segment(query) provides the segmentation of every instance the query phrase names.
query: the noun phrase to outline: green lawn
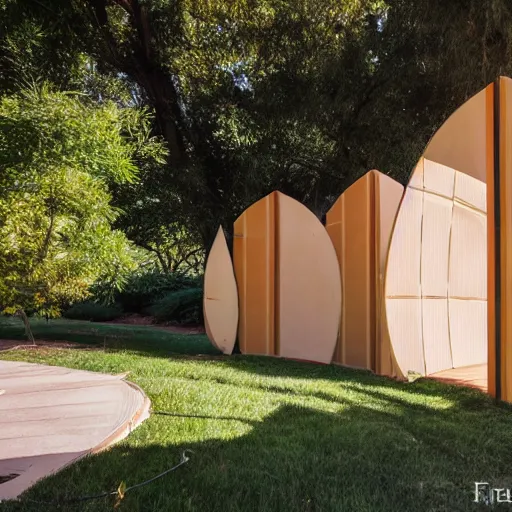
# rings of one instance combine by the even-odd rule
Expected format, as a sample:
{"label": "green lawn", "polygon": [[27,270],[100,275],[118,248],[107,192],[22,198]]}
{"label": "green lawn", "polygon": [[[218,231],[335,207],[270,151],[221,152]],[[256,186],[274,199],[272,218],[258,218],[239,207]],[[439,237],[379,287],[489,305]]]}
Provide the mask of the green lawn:
{"label": "green lawn", "polygon": [[[150,397],[155,410],[191,416],[177,417],[154,414],[123,442],[98,455],[91,456],[33,487],[20,502],[0,505],[4,511],[38,511],[55,509],[30,502],[98,493],[116,488],[122,480],[129,486],[152,477],[177,463],[183,449],[193,449],[191,462],[156,482],[128,493],[117,510],[130,511],[454,511],[489,510],[488,506],[472,504],[475,481],[488,481],[495,487],[512,487],[512,410],[506,406],[496,406],[487,396],[476,391],[444,385],[422,379],[408,385],[359,371],[259,357],[217,357],[203,336],[178,336],[146,327],[100,326],[79,322],[62,321],[36,325],[36,333],[47,338],[57,334],[69,340],[78,340],[73,332],[100,328],[94,339],[100,342],[105,331],[122,335],[120,346],[96,351],[54,349],[2,352],[0,359],[20,360],[114,373],[130,371],[129,379],[141,386]],[[113,499],[63,506],[62,510],[112,510]],[[12,325],[0,329],[0,339],[12,336]],[[88,335],[80,333],[80,341],[89,341]],[[213,357],[193,357],[193,352]],[[511,505],[496,507],[507,511]]]}
{"label": "green lawn", "polygon": [[[206,336],[202,335],[175,334],[163,329],[144,326],[95,323],[84,321],[75,321],[63,319],[46,320],[37,318],[30,321],[35,339],[69,341],[91,345],[98,345],[107,349],[116,350],[125,349],[159,356],[176,353],[193,355],[200,354],[217,355],[221,353],[212,346]],[[0,316],[0,339],[26,340],[23,324],[19,318]]]}

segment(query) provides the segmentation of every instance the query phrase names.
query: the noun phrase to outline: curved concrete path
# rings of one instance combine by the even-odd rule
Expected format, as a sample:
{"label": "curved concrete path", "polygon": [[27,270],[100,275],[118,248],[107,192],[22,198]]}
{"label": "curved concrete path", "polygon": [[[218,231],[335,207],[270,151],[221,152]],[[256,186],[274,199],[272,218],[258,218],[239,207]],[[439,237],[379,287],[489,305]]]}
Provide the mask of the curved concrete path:
{"label": "curved concrete path", "polygon": [[124,375],[117,376],[21,362],[0,361],[0,390],[5,390],[0,396],[0,500],[14,499],[40,479],[59,470],[87,454],[96,452],[125,437],[149,416],[149,400],[140,388],[122,379]]}

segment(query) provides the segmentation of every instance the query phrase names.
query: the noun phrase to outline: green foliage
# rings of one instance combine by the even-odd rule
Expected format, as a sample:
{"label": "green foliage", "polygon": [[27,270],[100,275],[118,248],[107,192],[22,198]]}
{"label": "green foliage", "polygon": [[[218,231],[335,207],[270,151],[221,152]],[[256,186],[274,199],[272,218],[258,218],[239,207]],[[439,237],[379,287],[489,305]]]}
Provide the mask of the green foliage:
{"label": "green foliage", "polygon": [[164,139],[167,151],[157,159],[141,150],[135,156],[141,181],[113,187],[114,203],[124,211],[115,224],[136,243],[154,253],[163,271],[183,271],[179,266],[201,265],[191,253],[208,250],[220,223],[230,232],[234,220],[250,203],[276,188],[292,196],[321,216],[345,188],[370,169],[375,167],[404,183],[436,127],[457,107],[500,74],[512,74],[512,3],[508,0],[429,1],[415,0],[305,0],[298,2],[223,0],[128,0],[122,1],[6,0],[0,4],[0,86],[5,90],[16,90],[18,81],[28,76],[51,77],[60,88],[75,84],[86,97],[102,105],[110,99],[130,110],[142,105],[150,108],[152,133]]}
{"label": "green foliage", "polygon": [[[451,111],[501,73],[512,74],[512,5],[509,0],[470,0],[466,2],[383,0],[307,0],[296,2],[199,0],[110,2],[103,0],[67,4],[61,0],[45,1],[46,11],[36,2],[18,1],[18,17],[41,28],[43,35],[32,36],[42,50],[54,36],[45,31],[54,17],[49,9],[63,13],[56,27],[63,42],[51,62],[58,72],[69,59],[68,48],[80,47],[81,52],[97,63],[97,75],[129,85],[135,99],[154,108],[156,132],[165,138],[168,147],[167,164],[143,182],[152,189],[130,213],[130,194],[118,198],[126,209],[130,225],[143,210],[144,226],[150,227],[155,198],[163,205],[146,240],[153,250],[160,250],[162,230],[171,238],[185,225],[204,250],[212,240],[220,222],[229,230],[234,218],[254,200],[276,188],[300,200],[320,215],[346,187],[370,168],[377,168],[404,182],[431,135]],[[142,228],[132,238],[142,241]],[[25,25],[15,24],[19,33]]]}
{"label": "green foliage", "polygon": [[122,308],[118,305],[110,305],[110,306],[90,301],[75,304],[65,311],[62,316],[68,319],[100,322],[104,322],[114,320],[122,316],[123,312]]}
{"label": "green foliage", "polygon": [[201,278],[197,277],[192,277],[179,274],[172,274],[161,272],[156,270],[151,272],[135,273],[129,276],[122,290],[116,294],[115,299],[123,307],[126,312],[137,313],[145,312],[149,308],[170,293],[190,289],[198,289],[201,285]]}
{"label": "green foliage", "polygon": [[52,92],[47,85],[0,98],[0,305],[9,313],[21,308],[41,311],[55,317],[67,303],[87,298],[91,284],[100,278],[116,289],[116,281],[135,269],[129,243],[123,233],[110,227],[119,212],[110,205],[109,183],[134,180],[136,169],[130,158],[140,141],[128,138],[120,133],[130,129],[138,112],[124,113],[111,103],[98,107],[83,105],[74,94]]}
{"label": "green foliage", "polygon": [[201,324],[203,319],[202,316],[202,306],[203,290],[200,288],[189,288],[169,293],[159,300],[147,311],[159,321],[170,321],[185,325],[190,324]]}

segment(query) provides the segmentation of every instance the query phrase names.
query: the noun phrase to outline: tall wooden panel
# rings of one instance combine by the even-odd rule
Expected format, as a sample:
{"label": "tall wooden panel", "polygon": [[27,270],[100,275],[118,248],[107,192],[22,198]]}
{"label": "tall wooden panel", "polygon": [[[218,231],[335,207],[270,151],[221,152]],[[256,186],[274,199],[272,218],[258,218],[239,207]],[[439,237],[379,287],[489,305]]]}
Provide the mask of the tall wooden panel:
{"label": "tall wooden panel", "polygon": [[377,253],[375,257],[377,282],[376,305],[375,309],[378,316],[376,323],[376,366],[375,371],[380,375],[397,376],[397,369],[392,355],[392,351],[385,312],[385,284],[386,266],[390,242],[400,203],[404,194],[404,187],[393,179],[376,171],[375,176],[376,181],[375,206],[376,217],[375,226],[375,238],[378,242],[376,248]]}
{"label": "tall wooden panel", "polygon": [[[489,262],[496,263],[489,265],[489,291],[493,293],[489,313],[489,343],[488,347],[489,357],[489,392],[505,401],[512,402],[512,253],[512,80],[508,78],[501,78],[496,85],[498,89],[495,98],[495,116],[493,145],[495,149],[493,167],[494,171],[488,174],[493,185],[488,194],[489,202],[494,206],[488,224],[490,233],[488,251]],[[500,250],[497,258],[496,249]]]}
{"label": "tall wooden panel", "polygon": [[343,193],[327,214],[326,227],[336,250],[340,269],[343,293],[340,331],[333,362],[350,366],[365,368],[388,374],[393,373],[391,355],[386,328],[382,329],[382,298],[385,261],[392,228],[403,192],[403,186],[397,182],[377,171],[371,171],[356,182]]}
{"label": "tall wooden panel", "polygon": [[[496,129],[495,123],[497,100],[496,84],[491,84],[486,90],[486,110],[488,114],[486,118],[486,150],[487,188],[486,192],[487,206],[487,255],[488,259],[487,272],[488,308],[487,313],[488,325],[487,338],[488,342],[487,349],[487,385],[488,393],[492,396],[496,397],[499,390],[497,389],[496,360],[497,331],[496,327],[497,319],[496,297],[497,288],[496,259],[496,244],[497,240],[495,227],[497,220],[495,213],[495,190],[500,182],[496,182],[495,171],[495,162],[496,158],[495,151],[497,147],[494,136]],[[499,164],[499,157],[496,163]]]}
{"label": "tall wooden panel", "polygon": [[278,194],[278,299],[277,318],[279,353],[282,357],[330,363],[332,359],[338,333],[341,304],[341,284],[336,255],[333,245],[324,227],[314,214],[300,203],[284,194]]}
{"label": "tall wooden panel", "polygon": [[501,78],[500,83],[501,104],[500,127],[500,170],[501,204],[502,213],[501,218],[501,268],[502,311],[501,318],[502,322],[501,343],[501,361],[502,399],[512,403],[512,80],[508,78]]}
{"label": "tall wooden panel", "polygon": [[373,262],[374,258],[373,221],[373,210],[374,178],[371,173],[367,173],[344,192],[327,214],[326,227],[337,252],[343,292],[340,332],[333,361],[344,365],[373,369],[374,363],[374,350],[373,345],[375,317],[374,312],[375,280]]}
{"label": "tall wooden panel", "polygon": [[250,206],[234,223],[234,245],[233,258],[238,292],[240,313],[239,318],[238,337],[241,353],[248,354],[276,355],[275,338],[275,288],[276,248],[275,239],[276,213],[275,209],[277,192],[274,192]]}

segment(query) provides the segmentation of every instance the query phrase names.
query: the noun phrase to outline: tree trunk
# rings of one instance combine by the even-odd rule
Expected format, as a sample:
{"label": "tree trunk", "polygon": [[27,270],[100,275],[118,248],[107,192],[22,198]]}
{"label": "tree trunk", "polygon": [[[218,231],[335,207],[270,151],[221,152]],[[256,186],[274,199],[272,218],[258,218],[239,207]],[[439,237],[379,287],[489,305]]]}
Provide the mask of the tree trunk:
{"label": "tree trunk", "polygon": [[25,333],[28,339],[34,346],[36,345],[34,336],[33,335],[30,325],[29,319],[25,312],[21,307],[16,313],[16,315],[20,317],[24,323],[25,327]]}

